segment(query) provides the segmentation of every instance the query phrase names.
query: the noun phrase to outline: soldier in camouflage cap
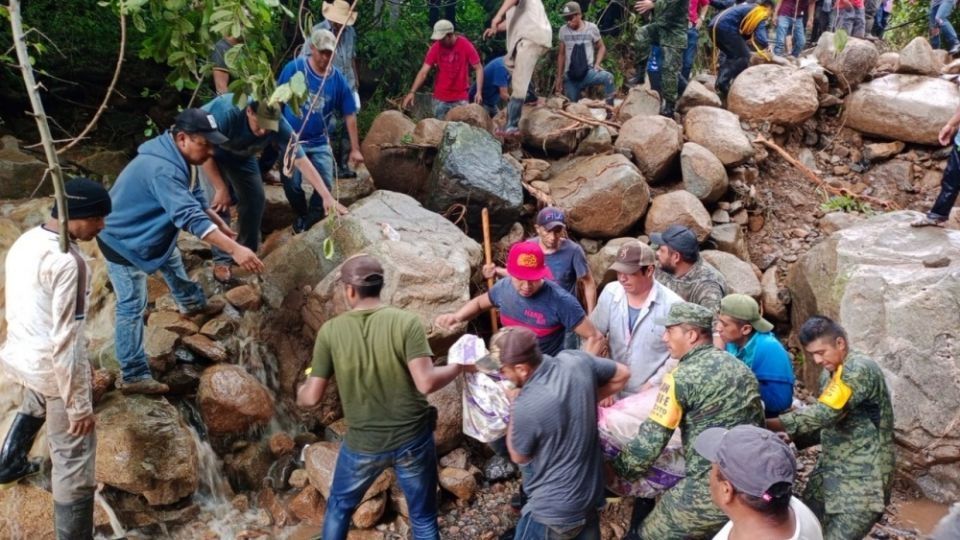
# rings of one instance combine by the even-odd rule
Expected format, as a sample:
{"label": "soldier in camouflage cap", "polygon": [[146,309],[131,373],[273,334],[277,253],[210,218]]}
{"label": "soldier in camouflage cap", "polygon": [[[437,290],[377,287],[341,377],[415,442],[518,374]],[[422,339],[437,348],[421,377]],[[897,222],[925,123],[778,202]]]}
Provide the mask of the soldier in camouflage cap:
{"label": "soldier in camouflage cap", "polygon": [[699,245],[696,235],[689,229],[681,225],[672,225],[662,232],[651,234],[651,242],[657,246],[658,267],[654,277],[687,301],[701,305],[715,312],[719,310],[721,301],[726,291],[726,284],[722,275],[712,266],[700,257]]}
{"label": "soldier in camouflage cap", "polygon": [[858,539],[865,537],[880,517],[889,499],[894,468],[893,415],[889,393],[881,369],[873,360],[860,353],[850,350],[845,332],[838,324],[826,317],[814,316],[801,327],[799,338],[809,358],[825,369],[820,378],[821,395],[815,405],[767,420],[767,428],[786,432],[801,447],[806,442],[823,445],[820,457],[801,498],[821,519],[825,540]]}
{"label": "soldier in camouflage cap", "polygon": [[[663,378],[656,403],[648,419],[641,424],[637,436],[612,463],[619,476],[629,480],[642,476],[656,460],[677,428],[681,429],[686,468],[686,477],[663,495],[650,514],[642,523],[631,522],[631,535],[646,539],[678,539],[711,537],[726,523],[726,515],[712,503],[709,487],[711,464],[694,449],[693,442],[701,432],[712,427],[732,428],[744,424],[762,426],[763,416],[757,381],[748,367],[729,354],[714,347],[711,342],[712,311],[696,304],[685,302],[672,305],[667,317],[656,322],[666,327],[663,337],[672,357],[680,359],[678,366]],[[635,521],[644,518],[635,514]]]}

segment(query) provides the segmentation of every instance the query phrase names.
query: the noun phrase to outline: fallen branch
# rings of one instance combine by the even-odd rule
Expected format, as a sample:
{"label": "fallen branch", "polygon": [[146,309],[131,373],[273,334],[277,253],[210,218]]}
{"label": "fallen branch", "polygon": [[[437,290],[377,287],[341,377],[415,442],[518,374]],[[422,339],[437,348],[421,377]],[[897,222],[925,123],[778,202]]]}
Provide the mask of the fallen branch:
{"label": "fallen branch", "polygon": [[598,120],[593,118],[589,118],[573,114],[566,111],[557,109],[556,112],[562,116],[592,126],[609,126],[617,129],[621,129],[623,125],[607,120]]}
{"label": "fallen branch", "polygon": [[791,155],[784,149],[772,141],[759,134],[754,142],[761,144],[775,151],[785,160],[796,168],[802,173],[814,184],[826,192],[836,196],[846,196],[889,210],[895,210],[900,209],[898,205],[891,201],[856,193],[847,187],[836,187],[826,182],[815,173]]}
{"label": "fallen branch", "polygon": [[530,184],[522,181],[521,183],[524,189],[533,197],[539,202],[546,206],[554,206],[554,201],[550,195],[539,189],[534,187]]}

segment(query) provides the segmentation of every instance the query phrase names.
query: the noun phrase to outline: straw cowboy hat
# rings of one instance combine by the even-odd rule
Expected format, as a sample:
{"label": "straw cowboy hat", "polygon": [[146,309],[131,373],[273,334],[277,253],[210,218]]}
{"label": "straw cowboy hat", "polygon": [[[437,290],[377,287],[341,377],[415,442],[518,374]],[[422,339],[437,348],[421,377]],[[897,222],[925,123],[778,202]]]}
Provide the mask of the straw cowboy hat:
{"label": "straw cowboy hat", "polygon": [[345,0],[335,0],[331,3],[324,2],[322,8],[322,14],[325,19],[331,22],[342,25],[351,26],[356,22],[357,12],[350,13],[350,3]]}

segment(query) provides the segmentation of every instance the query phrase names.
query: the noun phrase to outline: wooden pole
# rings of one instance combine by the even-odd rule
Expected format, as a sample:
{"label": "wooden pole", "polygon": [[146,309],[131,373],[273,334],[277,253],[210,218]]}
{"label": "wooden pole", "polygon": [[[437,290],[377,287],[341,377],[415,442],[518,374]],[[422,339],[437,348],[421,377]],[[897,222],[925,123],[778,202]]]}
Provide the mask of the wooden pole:
{"label": "wooden pole", "polygon": [[23,29],[19,0],[9,0],[9,10],[13,41],[23,78],[33,111],[33,115],[37,123],[38,129],[54,187],[57,206],[60,237],[60,248],[62,252],[67,253],[69,246],[68,223],[69,218],[64,190],[63,173],[61,169],[39,91],[30,62],[25,36]]}
{"label": "wooden pole", "polygon": [[[483,239],[485,265],[493,264],[489,214],[488,208],[484,207],[481,214],[482,219]],[[496,308],[491,308],[490,313],[492,332],[498,332],[498,314]],[[488,290],[493,288],[494,284],[494,278],[487,278]]]}

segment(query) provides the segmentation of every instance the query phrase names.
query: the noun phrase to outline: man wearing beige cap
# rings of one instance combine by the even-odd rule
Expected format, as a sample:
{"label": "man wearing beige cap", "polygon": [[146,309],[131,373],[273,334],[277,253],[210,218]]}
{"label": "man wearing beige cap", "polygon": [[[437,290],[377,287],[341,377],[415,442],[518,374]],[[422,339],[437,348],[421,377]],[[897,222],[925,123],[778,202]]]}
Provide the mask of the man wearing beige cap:
{"label": "man wearing beige cap", "polygon": [[671,306],[683,301],[679,296],[654,279],[657,258],[651,247],[637,240],[621,245],[615,261],[608,270],[617,273],[617,280],[608,284],[601,293],[597,307],[590,316],[598,331],[607,337],[610,358],[630,368],[631,377],[623,392],[627,395],[636,393],[648,382],[658,385],[659,377],[652,378],[666,363],[670,354],[662,338],[665,328],[657,323],[657,319],[666,318]]}
{"label": "man wearing beige cap", "polygon": [[757,378],[767,419],[776,417],[791,408],[795,376],[787,351],[772,333],[773,325],[761,316],[758,302],[749,296],[741,294],[731,294],[722,299],[713,334],[715,345],[743,361],[753,372]]}
{"label": "man wearing beige cap", "polygon": [[[407,109],[412,105],[416,92],[424,83],[431,69],[437,67],[433,93],[435,118],[444,120],[448,112],[455,107],[467,104],[470,84],[469,75],[470,67],[474,69],[477,88],[483,88],[483,65],[473,44],[465,37],[456,33],[452,22],[441,18],[434,26],[431,38],[433,42],[426,55],[423,65],[417,74],[409,92],[403,99],[402,108]],[[482,105],[482,92],[477,92],[474,99],[475,103]]]}
{"label": "man wearing beige cap", "polygon": [[455,379],[463,369],[462,365],[435,366],[424,329],[417,315],[382,303],[380,295],[385,283],[385,272],[379,261],[370,255],[360,254],[346,260],[340,268],[339,282],[350,310],[326,322],[318,331],[308,378],[297,390],[297,404],[302,407],[312,407],[319,403],[331,377],[336,376],[337,388],[348,428],[338,456],[325,512],[322,539],[341,540],[347,538],[352,515],[367,489],[386,468],[393,467],[407,503],[413,539],[420,540],[439,540],[437,524],[437,456],[433,435],[438,411],[427,402],[425,395],[441,389]]}

